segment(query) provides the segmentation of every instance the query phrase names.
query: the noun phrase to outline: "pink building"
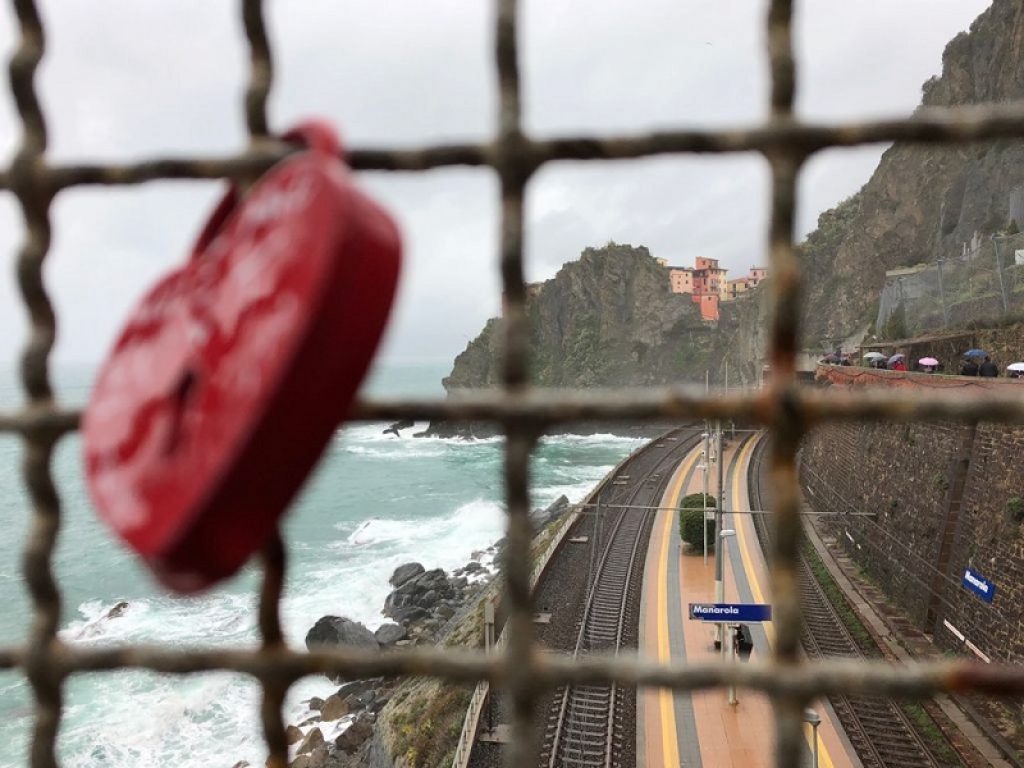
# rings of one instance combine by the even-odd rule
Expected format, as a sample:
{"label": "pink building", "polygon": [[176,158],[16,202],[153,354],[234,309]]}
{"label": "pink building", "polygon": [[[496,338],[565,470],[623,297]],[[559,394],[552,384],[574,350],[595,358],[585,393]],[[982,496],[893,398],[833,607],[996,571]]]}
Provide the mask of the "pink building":
{"label": "pink building", "polygon": [[694,291],[694,269],[683,267],[668,267],[669,271],[671,289],[673,293],[682,294],[692,294]]}
{"label": "pink building", "polygon": [[726,270],[719,267],[718,260],[704,257],[697,257],[694,268],[675,266],[668,266],[671,289],[673,293],[691,295],[694,302],[700,306],[702,318],[707,321],[717,321],[719,317],[718,302],[725,283]]}

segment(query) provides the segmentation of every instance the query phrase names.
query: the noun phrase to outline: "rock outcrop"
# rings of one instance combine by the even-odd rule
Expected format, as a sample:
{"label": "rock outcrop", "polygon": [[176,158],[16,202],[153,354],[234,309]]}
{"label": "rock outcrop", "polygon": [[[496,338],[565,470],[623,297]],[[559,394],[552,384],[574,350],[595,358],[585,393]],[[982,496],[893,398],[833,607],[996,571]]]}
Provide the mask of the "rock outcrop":
{"label": "rock outcrop", "polygon": [[[977,235],[984,239],[1009,225],[1012,201],[1017,200],[1024,185],[1024,142],[1000,141],[955,147],[895,145],[885,152],[871,179],[857,194],[820,216],[818,227],[802,245],[802,262],[805,270],[804,347],[842,339],[873,322],[886,270],[960,255],[964,245]],[[969,32],[961,33],[948,44],[943,55],[942,74],[923,84],[922,108],[1003,102],[1024,98],[1024,6],[1017,0],[994,0],[993,5],[976,19]],[[1016,223],[1024,231],[1024,220]]]}
{"label": "rock outcrop", "polygon": [[325,646],[329,647],[342,645],[378,649],[378,643],[371,631],[362,624],[345,617],[331,616],[323,616],[308,632],[305,639],[306,647],[311,650],[318,646]]}
{"label": "rock outcrop", "polygon": [[[763,333],[757,327],[763,320],[761,289],[734,301],[721,304],[719,323],[703,322],[698,306],[689,295],[671,293],[667,270],[645,248],[611,243],[602,248],[587,248],[578,260],[567,263],[530,298],[528,306],[531,335],[532,382],[543,387],[643,386],[703,381],[707,370],[714,382],[722,381],[727,360],[732,383],[755,383],[764,352]],[[451,373],[443,382],[447,392],[496,386],[500,379],[500,321],[493,318],[456,359]],[[462,434],[443,425],[431,425],[429,434]],[[740,335],[746,339],[743,358],[735,353]],[[486,434],[483,430],[469,429],[470,435]]]}

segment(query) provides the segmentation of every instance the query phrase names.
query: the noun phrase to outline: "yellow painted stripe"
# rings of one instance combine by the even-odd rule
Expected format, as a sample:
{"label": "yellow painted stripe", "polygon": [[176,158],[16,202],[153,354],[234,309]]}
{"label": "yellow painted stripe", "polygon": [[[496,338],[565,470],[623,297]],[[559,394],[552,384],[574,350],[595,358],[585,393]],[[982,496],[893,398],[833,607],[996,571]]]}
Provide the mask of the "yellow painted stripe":
{"label": "yellow painted stripe", "polygon": [[[665,510],[657,575],[657,603],[658,659],[659,663],[666,664],[670,662],[671,656],[668,628],[668,605],[667,586],[668,560],[673,524],[676,516],[672,510]],[[663,766],[679,766],[678,740],[673,702],[673,690],[664,688],[659,690],[658,697],[662,725],[663,745]],[[677,506],[684,480],[689,473],[699,454],[696,450],[690,457],[682,462],[667,497],[665,504],[659,505],[673,508]]]}
{"label": "yellow painted stripe", "polygon": [[[761,587],[758,571],[754,569],[747,543],[747,538],[753,527],[752,521],[749,515],[737,515],[734,519],[734,526],[740,530],[739,541],[742,561],[756,602],[765,603],[764,592]],[[732,492],[732,509],[740,509],[742,500],[740,489],[740,481],[750,453],[757,441],[756,437],[748,440],[743,447],[734,465]],[[824,739],[819,738],[819,765],[823,768],[835,768]],[[775,631],[771,621],[763,623],[769,645],[774,646]],[[809,747],[813,750],[813,732],[808,724],[803,731]]]}

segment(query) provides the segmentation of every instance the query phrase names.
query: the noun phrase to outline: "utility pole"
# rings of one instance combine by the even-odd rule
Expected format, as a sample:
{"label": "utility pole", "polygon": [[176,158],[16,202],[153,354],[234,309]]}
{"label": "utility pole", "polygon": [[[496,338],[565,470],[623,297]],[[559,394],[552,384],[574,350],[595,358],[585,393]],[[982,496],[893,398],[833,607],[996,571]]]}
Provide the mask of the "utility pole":
{"label": "utility pole", "polygon": [[702,472],[702,495],[703,517],[702,527],[703,529],[703,564],[707,566],[708,546],[707,517],[708,506],[707,504],[708,492],[708,476],[710,455],[709,451],[710,447],[710,442],[709,425],[705,421],[705,428],[701,438],[703,438],[701,468]]}
{"label": "utility pole", "polygon": [[997,272],[998,276],[1003,308],[1004,315],[1009,311],[1007,293],[1004,278],[998,239],[995,234],[991,236],[994,247]]}
{"label": "utility pole", "polygon": [[949,322],[948,311],[944,290],[943,273],[943,266],[944,260],[940,254],[937,260],[938,288],[939,286],[940,299],[943,317],[943,328],[948,327]]}
{"label": "utility pole", "polygon": [[[723,561],[721,536],[724,494],[724,457],[722,451],[722,424],[719,420],[716,425],[716,437],[718,466],[717,471],[718,484],[717,488],[718,494],[718,500],[715,513],[715,585],[716,603],[724,603]],[[721,648],[725,641],[724,630],[724,624],[719,623],[717,632],[718,636],[717,647]]]}

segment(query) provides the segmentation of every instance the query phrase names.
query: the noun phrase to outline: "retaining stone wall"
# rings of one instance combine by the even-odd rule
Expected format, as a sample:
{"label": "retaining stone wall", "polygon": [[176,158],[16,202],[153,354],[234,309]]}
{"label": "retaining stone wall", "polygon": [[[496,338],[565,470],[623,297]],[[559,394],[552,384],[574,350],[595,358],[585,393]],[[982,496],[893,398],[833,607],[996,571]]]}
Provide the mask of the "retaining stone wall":
{"label": "retaining stone wall", "polygon": [[[802,450],[801,479],[808,503],[816,510],[837,515],[829,523],[836,537],[873,580],[879,583],[923,630],[934,633],[937,644],[956,651],[964,647],[942,622],[947,619],[993,661],[1024,661],[1024,525],[1014,517],[1011,499],[1024,497],[1024,428],[982,423],[977,427],[951,422],[925,424],[843,423],[818,427],[808,437]],[[985,390],[1024,387],[1018,382],[881,371],[864,376],[864,370],[823,366],[817,378],[832,386],[940,387],[961,386],[964,391],[984,395]],[[960,585],[968,564],[997,585],[994,601],[989,605]],[[875,517],[853,516],[853,512],[875,512]]]}

